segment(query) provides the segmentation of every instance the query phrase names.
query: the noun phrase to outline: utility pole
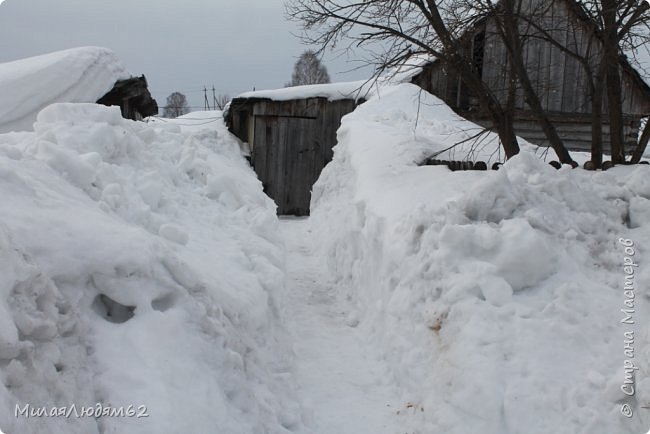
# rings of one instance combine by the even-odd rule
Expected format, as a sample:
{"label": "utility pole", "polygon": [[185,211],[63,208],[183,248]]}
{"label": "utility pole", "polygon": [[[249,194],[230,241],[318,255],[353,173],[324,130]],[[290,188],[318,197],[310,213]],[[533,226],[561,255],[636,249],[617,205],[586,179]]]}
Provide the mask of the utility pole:
{"label": "utility pole", "polygon": [[217,101],[215,91],[215,87],[214,84],[212,88],[213,98],[213,110],[216,110],[217,108]]}
{"label": "utility pole", "polygon": [[209,103],[207,95],[207,88],[208,87],[204,86],[204,110],[206,110],[206,111],[210,109]]}

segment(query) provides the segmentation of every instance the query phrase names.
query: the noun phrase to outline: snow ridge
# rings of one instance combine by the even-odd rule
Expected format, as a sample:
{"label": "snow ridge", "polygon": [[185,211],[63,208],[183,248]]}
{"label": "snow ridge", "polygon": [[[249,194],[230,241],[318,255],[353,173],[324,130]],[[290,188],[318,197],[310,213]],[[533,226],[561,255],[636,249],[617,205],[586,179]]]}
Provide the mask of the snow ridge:
{"label": "snow ridge", "polygon": [[[311,226],[335,280],[334,289],[352,304],[348,315],[360,322],[358,328],[383,350],[391,372],[406,399],[425,410],[416,414],[419,432],[511,434],[639,433],[650,427],[650,417],[637,403],[650,401],[650,378],[646,367],[636,372],[636,397],[630,401],[620,388],[624,378],[624,332],[629,331],[621,324],[623,301],[623,251],[618,238],[634,240],[637,258],[643,262],[650,244],[647,166],[600,172],[564,169],[557,171],[526,149],[495,172],[452,172],[441,166],[417,166],[417,162],[462,138],[473,125],[456,117],[436,98],[409,84],[386,89],[343,119],[333,162],[325,168],[313,191]],[[641,265],[637,271],[635,309],[640,320],[634,325],[637,366],[649,367],[650,266]],[[619,411],[626,401],[635,408],[634,418],[628,419]]]}
{"label": "snow ridge", "polygon": [[[276,307],[285,280],[282,242],[278,235],[275,208],[243,157],[239,144],[220,122],[207,130],[184,132],[172,124],[153,126],[121,119],[119,108],[88,104],[54,104],[41,111],[33,133],[0,135],[0,191],[7,206],[0,207],[0,330],[0,426],[9,433],[26,432],[73,433],[116,432],[142,433],[159,432],[289,433],[302,427],[302,414],[290,371],[290,347]],[[77,406],[146,407],[149,418],[14,418],[15,404],[61,408],[73,404]]]}
{"label": "snow ridge", "polygon": [[129,74],[113,52],[109,49],[97,47],[80,47],[0,64],[0,94],[3,98],[3,104],[0,108],[0,133],[15,131],[29,131],[39,112],[50,104],[60,102],[95,102],[110,90],[117,80],[129,78]]}

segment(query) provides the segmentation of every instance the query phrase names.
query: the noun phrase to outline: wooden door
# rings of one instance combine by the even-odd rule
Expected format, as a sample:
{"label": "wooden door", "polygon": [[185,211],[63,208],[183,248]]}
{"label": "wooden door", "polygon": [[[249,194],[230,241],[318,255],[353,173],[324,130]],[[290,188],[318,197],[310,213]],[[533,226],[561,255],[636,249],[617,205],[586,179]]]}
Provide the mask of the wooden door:
{"label": "wooden door", "polygon": [[[308,215],[311,190],[314,181],[318,175],[314,173],[315,169],[315,158],[319,148],[316,137],[318,128],[316,119],[279,116],[256,116],[252,162],[256,172],[264,187],[265,192],[275,201],[278,207],[278,214]],[[319,172],[322,167],[317,167]]]}

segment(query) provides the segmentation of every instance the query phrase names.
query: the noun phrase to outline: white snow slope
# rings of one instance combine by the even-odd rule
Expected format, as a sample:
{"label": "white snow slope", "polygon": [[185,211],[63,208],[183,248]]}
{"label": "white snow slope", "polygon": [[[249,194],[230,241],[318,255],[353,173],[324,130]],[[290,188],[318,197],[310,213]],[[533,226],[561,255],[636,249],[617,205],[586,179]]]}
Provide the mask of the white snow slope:
{"label": "white snow slope", "polygon": [[[8,433],[284,433],[302,428],[302,411],[296,399],[290,372],[289,346],[276,306],[284,284],[284,258],[274,206],[240,152],[240,146],[220,122],[208,131],[182,132],[178,126],[132,122],[121,118],[119,108],[87,104],[53,104],[39,113],[34,133],[0,134],[0,318],[0,429]],[[99,405],[106,411],[132,406],[140,416],[145,406],[148,417],[83,417],[82,407]],[[80,417],[26,417],[44,407],[49,412],[74,404]]]}
{"label": "white snow slope", "polygon": [[[85,104],[53,104],[39,111],[33,132],[0,133],[0,381],[0,430],[9,433],[122,433],[509,434],[641,434],[650,427],[650,285],[650,166],[618,167],[604,173],[552,168],[536,157],[537,148],[523,142],[523,152],[496,171],[451,172],[440,166],[417,167],[417,162],[441,150],[439,158],[501,160],[493,134],[443,152],[453,144],[476,134],[479,128],[458,117],[439,100],[411,85],[386,86],[343,120],[334,157],[314,187],[311,218],[278,222],[273,204],[243,157],[242,145],[226,131],[219,112],[191,113],[174,121],[158,119],[146,124],[121,119],[119,108]],[[48,104],[48,86],[26,100],[24,114]],[[72,85],[90,89],[90,74],[82,74]],[[133,417],[109,417],[107,413],[130,407]],[[29,80],[10,92],[33,88]],[[49,417],[52,413],[71,411],[70,417]]]}
{"label": "white snow slope", "polygon": [[[405,432],[459,434],[641,434],[650,428],[650,347],[650,166],[623,167],[604,172],[564,169],[557,171],[526,149],[497,171],[450,172],[445,166],[417,166],[416,162],[472,134],[464,130],[473,126],[455,115],[441,101],[409,84],[384,89],[343,120],[333,161],[324,170],[314,188],[310,225],[333,277],[332,290],[340,300],[346,300],[345,321],[372,346],[380,349],[389,368],[383,380],[401,389],[401,406]],[[489,136],[481,153],[487,157],[494,148],[494,138]],[[472,152],[467,148],[455,151],[457,160]],[[634,377],[634,396],[625,395],[622,388],[629,392]],[[626,404],[634,415],[625,418]]]}
{"label": "white snow slope", "polygon": [[67,102],[95,102],[109,91],[119,79],[130,78],[129,74],[111,50],[97,47],[80,47],[0,64],[0,94],[2,103],[0,107],[0,133],[31,130],[38,113],[49,104]]}

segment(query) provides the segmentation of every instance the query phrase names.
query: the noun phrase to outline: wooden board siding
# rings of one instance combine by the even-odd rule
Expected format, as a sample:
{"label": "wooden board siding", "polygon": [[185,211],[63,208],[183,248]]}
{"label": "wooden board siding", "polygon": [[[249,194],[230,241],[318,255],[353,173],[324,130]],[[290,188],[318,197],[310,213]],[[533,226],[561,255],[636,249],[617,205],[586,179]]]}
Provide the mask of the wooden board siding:
{"label": "wooden board siding", "polygon": [[356,102],[350,99],[329,101],[325,98],[308,98],[286,101],[235,99],[231,104],[228,120],[230,130],[242,140],[248,142],[251,149],[251,163],[264,187],[264,191],[276,202],[279,215],[308,215],[312,188],[324,167],[332,158],[332,149],[336,142],[336,132],[344,115],[354,110]]}
{"label": "wooden board siding", "polygon": [[[563,50],[540,38],[543,33],[522,22],[520,32],[526,37],[523,44],[523,56],[531,80],[538,93],[542,105],[556,122],[559,134],[570,150],[582,150],[591,142],[591,136],[584,133],[586,126],[590,128],[591,100],[590,79],[584,64]],[[595,71],[599,65],[602,42],[595,34],[593,28],[577,15],[573,0],[522,0],[522,10],[530,15],[532,21],[540,24],[569,50],[585,56],[591,69]],[[495,17],[488,17],[467,33],[474,34],[478,31],[485,31],[482,78],[499,102],[506,106],[509,95],[509,87],[513,81],[510,76],[507,50],[497,30]],[[457,76],[447,69],[443,61],[436,61],[426,67],[411,81],[442,99],[454,110],[471,120],[479,121],[486,115],[471,105],[459,104],[459,87],[466,91],[466,86],[459,85]],[[623,111],[625,122],[626,147],[636,142],[639,119],[650,114],[650,89],[634,69],[622,58],[621,64]],[[530,111],[522,88],[517,82],[513,106],[517,112],[514,119],[520,123],[514,128],[527,132],[521,135],[535,143],[543,144],[547,142],[545,136],[536,134],[539,128],[526,127]],[[606,92],[603,96],[602,114],[608,113]],[[463,95],[460,102],[474,100]],[[610,139],[605,135],[604,140],[606,150]],[[608,132],[608,123],[605,116],[604,128]],[[518,118],[519,113],[524,113],[523,118]]]}
{"label": "wooden board siding", "polygon": [[[589,115],[580,115],[568,116],[561,114],[551,115],[551,120],[567,148],[573,151],[582,151],[589,152],[591,148],[591,120]],[[516,134],[534,144],[541,146],[548,146],[548,142],[539,124],[529,111],[528,113],[518,113],[513,124]],[[639,120],[635,117],[625,116],[624,121],[625,149],[627,156],[636,148],[639,125]],[[606,118],[603,118],[603,151],[608,154],[610,148],[609,133],[609,124]],[[491,126],[489,121],[484,118],[480,118],[469,115],[468,119],[487,128]]]}

